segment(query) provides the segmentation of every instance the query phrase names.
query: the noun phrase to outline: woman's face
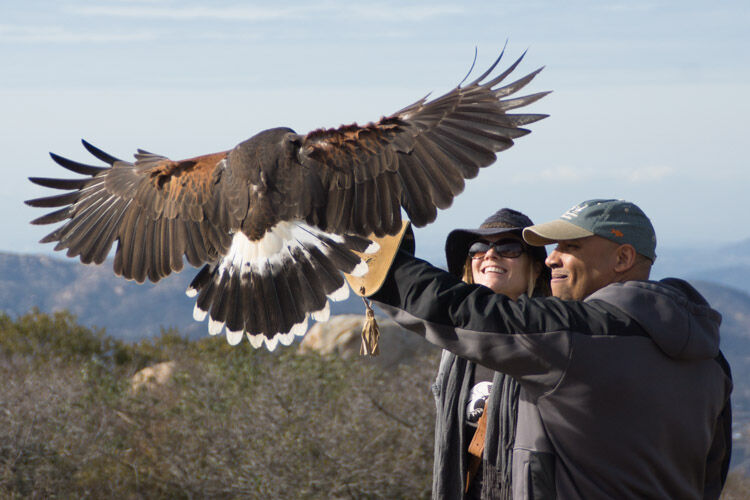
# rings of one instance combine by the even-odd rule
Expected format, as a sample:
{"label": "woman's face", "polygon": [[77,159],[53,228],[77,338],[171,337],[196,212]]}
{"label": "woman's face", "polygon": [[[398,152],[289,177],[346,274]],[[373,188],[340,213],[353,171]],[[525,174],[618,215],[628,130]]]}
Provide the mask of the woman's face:
{"label": "woman's face", "polygon": [[[515,300],[522,294],[527,292],[530,268],[529,262],[530,256],[525,252],[515,258],[503,257],[496,253],[495,248],[491,248],[482,254],[475,255],[471,260],[472,272],[474,283],[486,286],[495,292],[503,294]],[[481,238],[491,243],[508,240],[522,241],[520,237],[510,234],[502,234]]]}

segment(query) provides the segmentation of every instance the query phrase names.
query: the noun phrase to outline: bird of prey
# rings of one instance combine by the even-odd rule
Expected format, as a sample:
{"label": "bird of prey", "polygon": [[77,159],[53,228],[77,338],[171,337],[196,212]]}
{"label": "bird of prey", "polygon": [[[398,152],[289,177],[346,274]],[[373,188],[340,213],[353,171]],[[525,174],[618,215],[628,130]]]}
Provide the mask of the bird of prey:
{"label": "bird of prey", "polygon": [[26,201],[29,206],[57,209],[34,220],[32,224],[63,223],[40,242],[57,242],[54,250],[67,250],[67,257],[79,257],[83,263],[103,263],[115,242],[114,273],[137,282],[157,281],[183,268],[184,261],[200,269],[186,293],[196,299],[194,318],[199,321],[209,317],[208,331],[212,336],[225,331],[229,344],[238,344],[246,334],[253,347],[287,345],[306,332],[308,319],[327,320],[329,300],[343,300],[350,294],[342,273],[361,275],[368,270],[361,253],[374,250],[369,237],[396,233],[401,228],[402,210],[418,228],[435,220],[437,208],[446,209],[464,188],[464,182],[495,161],[496,153],[513,146],[513,140],[530,132],[523,127],[548,115],[508,113],[542,98],[547,92],[509,98],[534,78],[541,68],[509,84],[503,83],[522,60],[523,55],[499,75],[491,76],[503,56],[502,52],[492,66],[475,80],[434,99],[426,97],[374,123],[345,125],[334,129],[317,129],[303,136],[288,128],[267,129],[227,151],[177,161],[139,149],[133,162],[121,160],[83,141],[84,148],[107,166],[82,164],[51,153],[52,159],[62,167],[85,177],[74,179],[29,178],[35,184],[69,192]]}

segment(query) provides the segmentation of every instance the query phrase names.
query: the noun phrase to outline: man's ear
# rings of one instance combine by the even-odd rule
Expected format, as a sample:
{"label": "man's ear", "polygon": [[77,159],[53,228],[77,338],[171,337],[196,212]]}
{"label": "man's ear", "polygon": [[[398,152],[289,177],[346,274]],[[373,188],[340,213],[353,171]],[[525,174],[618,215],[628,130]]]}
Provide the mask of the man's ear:
{"label": "man's ear", "polygon": [[622,244],[616,250],[616,256],[615,265],[613,270],[618,273],[622,273],[627,272],[632,269],[636,262],[637,258],[637,253],[633,246],[629,244]]}

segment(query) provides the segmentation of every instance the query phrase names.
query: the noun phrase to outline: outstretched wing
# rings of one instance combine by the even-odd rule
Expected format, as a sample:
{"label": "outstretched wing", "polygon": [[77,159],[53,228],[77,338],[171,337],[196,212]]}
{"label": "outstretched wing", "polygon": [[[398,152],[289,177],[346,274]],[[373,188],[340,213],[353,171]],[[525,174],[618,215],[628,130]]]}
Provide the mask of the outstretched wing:
{"label": "outstretched wing", "polygon": [[[52,159],[68,170],[88,176],[80,179],[31,178],[34,183],[69,193],[26,201],[31,206],[59,209],[31,222],[35,224],[63,223],[41,242],[57,242],[56,250],[67,249],[68,257],[79,257],[85,263],[103,263],[116,241],[115,273],[142,282],[147,278],[154,282],[183,267],[183,258],[195,266],[205,264],[186,293],[196,298],[195,319],[209,318],[209,333],[217,334],[226,328],[227,338],[234,345],[246,334],[255,348],[264,343],[272,350],[279,343],[288,345],[297,336],[306,332],[308,319],[326,320],[330,311],[329,300],[344,300],[349,294],[341,272],[362,274],[368,267],[350,250],[367,251],[371,241],[352,235],[330,235],[307,225],[293,215],[283,219],[281,212],[299,212],[302,197],[280,192],[277,184],[301,177],[293,172],[281,172],[282,180],[272,173],[280,140],[293,132],[287,128],[264,131],[230,151],[178,161],[138,150],[134,164],[119,160],[83,141],[85,148],[109,167],[86,165],[52,154]],[[287,207],[275,211],[270,199]]]}
{"label": "outstretched wing", "polygon": [[183,257],[194,266],[215,260],[217,255],[225,253],[231,244],[231,230],[237,227],[247,209],[247,192],[237,188],[231,181],[231,172],[226,167],[227,153],[220,153],[179,161],[172,161],[165,157],[138,150],[135,163],[122,161],[83,141],[84,147],[95,157],[109,165],[104,167],[82,164],[51,153],[52,159],[64,168],[86,176],[80,179],[31,178],[32,182],[42,186],[71,191],[67,193],[26,201],[30,206],[59,209],[32,221],[33,224],[65,223],[40,241],[57,243],[55,250],[66,250],[69,257],[79,257],[83,263],[102,263],[105,259],[117,240],[114,268],[116,274],[141,282],[147,278],[154,282],[183,267]]}
{"label": "outstretched wing", "polygon": [[485,82],[503,55],[478,79],[429,102],[424,98],[389,117],[364,126],[352,125],[330,130],[316,130],[303,137],[286,128],[268,129],[226,152],[177,161],[139,150],[134,163],[124,162],[84,142],[85,148],[108,167],[85,165],[51,154],[57,164],[87,177],[72,180],[31,178],[38,185],[70,191],[61,195],[29,200],[28,205],[58,209],[32,222],[36,224],[63,223],[43,239],[86,263],[102,263],[116,241],[115,273],[137,281],[155,281],[183,267],[183,258],[195,266],[206,264],[193,281],[187,294],[196,297],[195,319],[209,318],[209,333],[216,334],[225,329],[230,343],[238,343],[246,333],[254,346],[287,344],[306,330],[308,318],[325,319],[329,312],[328,300],[343,300],[349,293],[340,272],[362,274],[367,265],[351,251],[368,251],[368,234],[394,234],[400,229],[402,206],[415,225],[422,226],[434,220],[437,208],[447,208],[464,186],[464,179],[475,177],[479,169],[494,162],[497,153],[511,146],[514,139],[530,132],[522,127],[547,115],[507,113],[542,98],[546,93],[507,99],[534,78],[538,70],[513,83],[499,86],[521,61],[521,57],[503,73]]}
{"label": "outstretched wing", "polygon": [[501,74],[485,82],[502,58],[502,53],[491,67],[474,81],[429,102],[424,98],[390,116],[363,126],[351,125],[333,129],[313,131],[301,138],[297,160],[318,176],[327,192],[325,201],[309,215],[308,221],[327,231],[339,233],[375,234],[379,236],[396,233],[400,227],[402,205],[413,224],[423,226],[435,220],[438,208],[447,208],[464,187],[464,179],[476,177],[479,169],[494,162],[497,153],[512,146],[514,139],[530,133],[523,126],[547,117],[542,114],[512,114],[508,111],[533,103],[548,93],[544,92],[516,98],[507,98],[528,84],[539,72],[541,68],[512,83],[498,87],[519,64],[523,55]]}

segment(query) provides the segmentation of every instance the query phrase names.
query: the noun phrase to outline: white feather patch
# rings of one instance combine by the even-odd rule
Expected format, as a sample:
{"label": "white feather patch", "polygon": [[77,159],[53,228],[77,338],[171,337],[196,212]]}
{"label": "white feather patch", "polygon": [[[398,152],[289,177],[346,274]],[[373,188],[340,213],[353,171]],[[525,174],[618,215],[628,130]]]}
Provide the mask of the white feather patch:
{"label": "white feather patch", "polygon": [[258,268],[267,261],[280,259],[280,253],[287,246],[293,244],[299,230],[296,224],[288,222],[280,222],[268,231],[260,240],[254,241],[249,240],[241,231],[235,233],[229,250],[220,262],[219,269],[215,279],[220,279],[224,272],[228,272],[232,274],[242,271],[249,272],[251,268]]}
{"label": "white feather patch", "polygon": [[265,336],[261,334],[257,334],[255,335],[248,333],[247,332],[247,336],[249,340],[249,341],[253,348],[257,349],[261,347],[265,338]]}
{"label": "white feather patch", "polygon": [[[339,235],[324,232],[301,222],[280,222],[266,232],[261,240],[253,241],[249,240],[242,232],[235,233],[229,251],[220,261],[218,271],[213,279],[220,280],[225,272],[232,273],[258,271],[270,263],[275,265],[281,262],[282,256],[287,258],[292,252],[283,250],[293,247],[315,246],[327,255],[331,252],[329,245],[321,241],[318,237],[326,237],[338,243],[343,243],[344,239]],[[360,263],[352,274],[360,275],[367,272],[366,264]],[[373,251],[379,247],[377,243],[372,243],[366,251]]]}
{"label": "white feather patch", "polygon": [[308,229],[316,234],[320,234],[325,235],[330,239],[340,244],[344,244],[345,240],[343,236],[333,233],[327,233],[310,226],[305,225],[305,228]]}
{"label": "white feather patch", "polygon": [[226,331],[227,342],[233,346],[239,344],[243,337],[245,331],[232,331],[227,328]]}
{"label": "white feather patch", "polygon": [[364,253],[369,254],[375,253],[379,251],[380,250],[380,246],[376,241],[372,241],[370,245],[364,250]]}
{"label": "white feather patch", "polygon": [[207,311],[200,309],[197,303],[196,303],[194,307],[193,313],[193,317],[195,321],[202,322],[205,318],[207,314]]}
{"label": "white feather patch", "polygon": [[296,324],[291,328],[289,332],[295,336],[303,336],[307,332],[308,326],[308,322],[309,314],[306,314],[304,320],[301,322]]}
{"label": "white feather patch", "polygon": [[293,341],[295,336],[291,331],[285,334],[278,334],[277,338],[278,338],[280,343],[285,346],[290,346]]}
{"label": "white feather patch", "polygon": [[[338,243],[344,243],[344,238],[338,235],[327,233],[298,221],[294,222],[281,222],[269,230],[260,240],[252,241],[240,232],[234,234],[229,251],[215,264],[217,268],[211,279],[219,282],[225,274],[246,276],[246,272],[261,273],[269,272],[271,267],[282,263],[283,259],[289,259],[295,248],[301,248],[306,255],[310,252],[304,248],[315,246],[327,255],[331,252],[330,243],[324,243],[318,238],[324,236]],[[294,325],[287,333],[279,333],[269,338],[264,334],[252,334],[248,332],[226,330],[227,341],[232,345],[238,344],[245,333],[252,346],[258,348],[264,345],[272,352],[278,344],[287,345],[292,343],[295,336],[303,336],[306,332],[310,315],[316,321],[322,322],[330,319],[330,305],[327,301],[321,310],[306,315],[303,321]],[[327,296],[333,301],[346,300],[349,296],[349,286],[345,284]],[[209,318],[208,332],[213,335],[220,334],[226,325],[222,322],[213,320]],[[367,264],[362,260],[351,273],[358,277],[367,273]],[[193,312],[194,320],[203,321],[208,314],[196,305]],[[379,249],[379,245],[374,242],[364,251],[371,254]],[[191,287],[185,293],[191,297],[196,297],[199,291]]]}
{"label": "white feather patch", "polygon": [[335,302],[347,300],[349,296],[349,287],[346,280],[343,285],[338,289],[334,291],[330,294],[328,296],[329,299]]}
{"label": "white feather patch", "polygon": [[221,333],[223,326],[224,328],[224,323],[222,322],[217,321],[212,318],[209,317],[209,319],[208,330],[210,335],[217,335]]}
{"label": "white feather patch", "polygon": [[270,339],[266,338],[265,341],[266,346],[269,351],[273,352],[276,348],[278,344],[279,339],[278,334]]}
{"label": "white feather patch", "polygon": [[367,263],[363,260],[358,264],[357,264],[350,274],[355,277],[360,277],[364,276],[367,272],[368,271],[368,267]]}
{"label": "white feather patch", "polygon": [[311,315],[314,320],[318,322],[324,322],[329,320],[330,314],[330,303],[326,300],[325,306],[321,309],[312,313]]}

